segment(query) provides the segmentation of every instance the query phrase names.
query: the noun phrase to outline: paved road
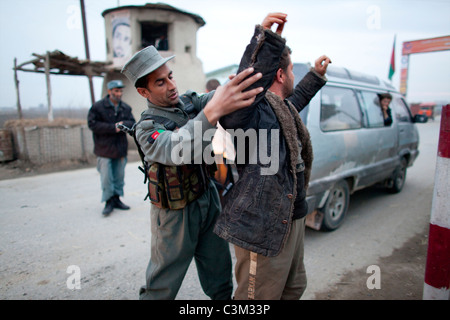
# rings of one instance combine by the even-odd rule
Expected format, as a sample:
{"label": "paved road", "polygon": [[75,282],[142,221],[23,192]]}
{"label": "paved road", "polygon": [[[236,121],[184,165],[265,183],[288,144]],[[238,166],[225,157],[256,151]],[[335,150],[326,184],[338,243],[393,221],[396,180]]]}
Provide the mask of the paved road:
{"label": "paved road", "polygon": [[[123,201],[133,208],[128,211],[114,211],[108,219],[101,216],[99,176],[95,169],[87,169],[0,181],[0,299],[137,299],[139,287],[144,283],[145,271],[150,253],[150,232],[149,203],[143,201],[145,187],[142,182],[143,175],[137,169],[138,163],[129,163],[126,170],[126,194]],[[433,191],[439,127],[439,120],[418,125],[421,137],[420,148],[421,153],[414,166],[408,170],[406,186],[400,194],[389,195],[381,190],[370,189],[357,192],[351,198],[351,203],[346,221],[340,229],[330,233],[307,230],[305,248],[308,287],[303,299],[313,299],[315,293],[325,291],[336,283],[345,272],[376,264],[378,258],[389,255],[408,239],[428,225]],[[192,264],[177,299],[206,299],[198,282],[194,264]],[[67,272],[69,266],[78,266],[81,278],[80,289],[68,289],[67,280],[75,275],[73,268]]]}

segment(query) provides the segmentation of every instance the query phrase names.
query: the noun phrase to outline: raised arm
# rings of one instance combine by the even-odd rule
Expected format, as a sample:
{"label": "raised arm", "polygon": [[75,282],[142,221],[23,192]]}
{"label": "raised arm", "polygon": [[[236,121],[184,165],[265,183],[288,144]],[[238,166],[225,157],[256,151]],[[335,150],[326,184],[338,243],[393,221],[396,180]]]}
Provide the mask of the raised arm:
{"label": "raised arm", "polygon": [[296,108],[299,113],[310,101],[314,96],[325,84],[327,80],[325,75],[327,68],[331,61],[326,55],[324,55],[316,59],[314,67],[304,77],[297,85],[292,95],[286,99],[291,101]]}
{"label": "raised arm", "polygon": [[[238,70],[238,74],[249,67],[254,67],[254,73],[258,72],[262,73],[261,79],[256,82],[247,89],[248,90],[258,87],[265,88],[258,94],[250,107],[232,113],[220,119],[220,123],[225,129],[230,128],[247,128],[251,125],[254,114],[254,108],[264,96],[267,90],[273,82],[274,77],[279,67],[280,58],[285,46],[285,40],[281,36],[286,20],[287,15],[283,13],[270,13],[263,21],[261,25],[257,25],[253,36],[242,57]],[[271,27],[276,24],[278,25],[275,32],[271,31]]]}

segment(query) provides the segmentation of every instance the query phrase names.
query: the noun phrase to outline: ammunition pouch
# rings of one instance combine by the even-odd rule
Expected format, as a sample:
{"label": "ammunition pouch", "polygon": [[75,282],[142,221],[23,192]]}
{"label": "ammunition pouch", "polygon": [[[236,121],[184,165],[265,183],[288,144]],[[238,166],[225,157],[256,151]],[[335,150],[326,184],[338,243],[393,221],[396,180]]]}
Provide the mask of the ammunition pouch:
{"label": "ammunition pouch", "polygon": [[155,163],[148,167],[148,196],[152,204],[160,208],[176,210],[182,209],[187,205],[199,198],[205,191],[208,187],[210,178],[215,170],[215,165],[209,166],[201,165],[168,166],[157,163]]}

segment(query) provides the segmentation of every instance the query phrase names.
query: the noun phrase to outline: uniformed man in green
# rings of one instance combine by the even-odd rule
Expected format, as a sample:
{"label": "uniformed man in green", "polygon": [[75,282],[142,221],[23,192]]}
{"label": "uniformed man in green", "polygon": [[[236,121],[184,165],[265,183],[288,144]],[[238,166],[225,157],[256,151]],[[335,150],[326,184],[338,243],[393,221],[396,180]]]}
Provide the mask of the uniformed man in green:
{"label": "uniformed man in green", "polygon": [[189,91],[183,96],[179,95],[173,73],[166,63],[174,57],[163,58],[154,47],[150,46],[138,52],[127,62],[122,71],[135,86],[139,94],[147,100],[148,108],[143,114],[135,129],[135,137],[144,159],[149,179],[149,194],[151,202],[151,256],[146,275],[146,285],[140,289],[140,299],[175,299],[192,259],[195,259],[202,288],[211,299],[231,299],[232,291],[232,266],[228,243],[213,233],[214,224],[221,210],[220,199],[214,183],[210,180],[212,169],[211,163],[205,160],[211,152],[211,138],[219,118],[234,111],[251,105],[258,93],[262,92],[262,88],[243,91],[262,77],[260,73],[250,76],[254,68],[249,68],[235,77],[225,85],[212,92],[202,95]]}

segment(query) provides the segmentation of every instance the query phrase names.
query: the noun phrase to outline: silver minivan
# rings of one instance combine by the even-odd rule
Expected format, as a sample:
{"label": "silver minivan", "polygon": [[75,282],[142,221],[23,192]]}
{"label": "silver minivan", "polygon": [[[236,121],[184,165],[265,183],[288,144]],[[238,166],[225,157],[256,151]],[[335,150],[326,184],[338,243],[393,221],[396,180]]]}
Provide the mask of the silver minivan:
{"label": "silver minivan", "polygon": [[[314,158],[307,198],[309,213],[307,217],[307,225],[313,228],[331,231],[337,229],[343,222],[350,202],[350,194],[363,188],[377,184],[383,184],[389,192],[395,193],[401,191],[405,182],[407,167],[412,166],[419,153],[418,149],[419,137],[415,122],[426,122],[426,117],[418,115],[413,118],[403,96],[391,85],[375,77],[348,70],[348,69],[329,66],[327,73],[328,82],[316,95],[300,114],[310,133],[314,152]],[[393,121],[391,125],[385,126],[380,106],[379,94],[389,93],[393,96],[390,106]],[[308,64],[294,64],[295,81],[302,79],[309,69]]]}

